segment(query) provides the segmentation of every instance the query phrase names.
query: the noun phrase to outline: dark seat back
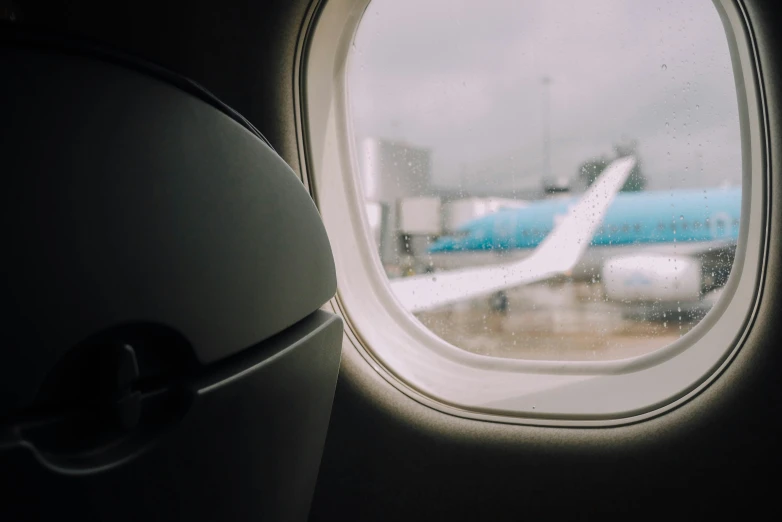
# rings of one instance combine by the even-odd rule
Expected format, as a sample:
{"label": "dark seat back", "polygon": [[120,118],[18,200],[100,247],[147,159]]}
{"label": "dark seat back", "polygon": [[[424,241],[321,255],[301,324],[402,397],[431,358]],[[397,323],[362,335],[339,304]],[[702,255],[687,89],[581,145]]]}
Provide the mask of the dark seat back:
{"label": "dark seat back", "polygon": [[339,364],[342,330],[340,318],[319,310],[337,291],[331,250],[315,205],[297,177],[251,125],[193,83],[148,64],[81,44],[7,31],[0,34],[0,94],[4,107],[0,125],[1,199],[3,251],[0,264],[5,280],[0,340],[0,520],[306,520],[329,418]]}

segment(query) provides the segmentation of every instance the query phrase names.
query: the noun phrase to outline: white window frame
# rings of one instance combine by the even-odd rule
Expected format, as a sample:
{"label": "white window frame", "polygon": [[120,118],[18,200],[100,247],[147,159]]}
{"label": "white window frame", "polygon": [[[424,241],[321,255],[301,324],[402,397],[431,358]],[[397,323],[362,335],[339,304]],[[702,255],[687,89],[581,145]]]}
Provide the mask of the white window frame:
{"label": "white window frame", "polygon": [[733,270],[720,300],[699,324],[677,341],[658,351],[629,359],[601,362],[516,360],[477,355],[458,348],[436,336],[400,306],[387,283],[366,218],[349,111],[346,73],[350,49],[359,23],[369,1],[331,0],[318,6],[299,50],[296,101],[302,174],[318,204],[331,241],[337,269],[338,293],[332,307],[345,318],[345,349],[356,349],[389,383],[416,400],[438,410],[463,417],[509,423],[564,426],[601,426],[626,424],[663,413],[691,399],[717,378],[739,351],[754,320],[761,295],[769,234],[767,121],[756,52],[741,1],[714,0],[723,22],[734,65],[743,150],[742,207],[741,227]]}

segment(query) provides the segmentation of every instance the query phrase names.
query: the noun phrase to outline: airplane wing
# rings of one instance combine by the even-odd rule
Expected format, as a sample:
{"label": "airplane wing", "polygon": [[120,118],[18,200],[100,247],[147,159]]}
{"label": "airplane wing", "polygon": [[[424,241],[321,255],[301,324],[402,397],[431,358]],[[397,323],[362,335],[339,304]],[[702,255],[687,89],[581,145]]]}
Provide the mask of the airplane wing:
{"label": "airplane wing", "polygon": [[530,256],[520,261],[487,267],[477,267],[406,277],[390,281],[391,288],[405,309],[412,312],[427,310],[451,303],[491,294],[497,291],[542,280],[554,276],[567,273],[573,269],[583,254],[614,198],[626,180],[636,161],[632,156],[613,161],[584,194],[577,204],[570,208],[567,215],[541,243]]}

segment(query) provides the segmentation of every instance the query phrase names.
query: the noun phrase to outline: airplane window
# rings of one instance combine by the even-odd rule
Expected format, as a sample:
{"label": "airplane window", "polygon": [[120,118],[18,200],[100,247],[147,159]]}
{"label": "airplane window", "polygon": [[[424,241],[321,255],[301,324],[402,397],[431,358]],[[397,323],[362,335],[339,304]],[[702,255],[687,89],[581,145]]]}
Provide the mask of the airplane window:
{"label": "airplane window", "polygon": [[375,250],[398,302],[429,330],[457,348],[484,356],[530,360],[608,361],[648,354],[678,340],[702,320],[717,300],[732,268],[741,219],[742,154],[736,85],[725,29],[712,2],[641,2],[634,0],[560,1],[494,0],[489,4],[467,0],[372,0],[357,29],[347,68],[348,103],[361,191],[367,202],[380,203],[387,213],[377,226]]}

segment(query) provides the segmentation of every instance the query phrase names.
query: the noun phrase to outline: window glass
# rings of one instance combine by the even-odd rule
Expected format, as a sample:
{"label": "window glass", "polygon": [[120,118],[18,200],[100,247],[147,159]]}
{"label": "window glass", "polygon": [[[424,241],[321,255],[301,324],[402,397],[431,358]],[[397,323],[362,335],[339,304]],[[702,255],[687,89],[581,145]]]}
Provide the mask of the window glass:
{"label": "window glass", "polygon": [[[719,297],[731,271],[741,217],[741,150],[737,98],[726,36],[715,7],[709,1],[665,2],[560,0],[556,2],[516,0],[372,0],[362,20],[349,56],[348,81],[349,104],[367,218],[386,277],[404,305],[429,329],[458,348],[489,356],[549,360],[613,360],[649,353],[677,340],[702,319]],[[562,239],[555,249],[543,250],[563,222],[589,220],[601,205],[606,200],[605,211],[589,234],[568,232],[572,245],[584,243],[573,266],[562,268],[573,249]],[[619,158],[633,158],[615,192],[605,192],[573,219],[572,211],[620,167]]]}

